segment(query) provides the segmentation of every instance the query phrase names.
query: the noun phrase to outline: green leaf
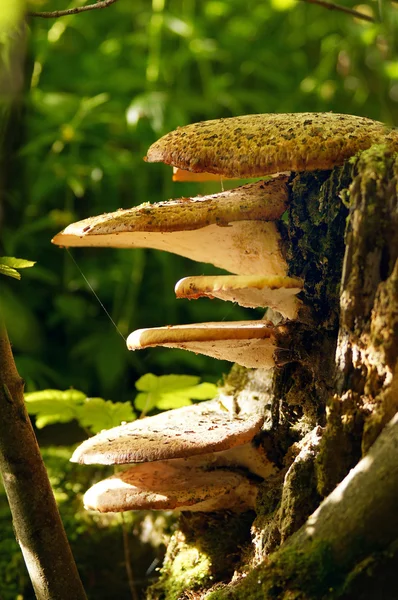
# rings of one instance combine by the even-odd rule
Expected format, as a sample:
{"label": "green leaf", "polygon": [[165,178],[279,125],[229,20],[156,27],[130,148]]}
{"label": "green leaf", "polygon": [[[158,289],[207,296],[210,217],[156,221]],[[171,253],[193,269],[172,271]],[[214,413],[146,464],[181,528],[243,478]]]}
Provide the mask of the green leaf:
{"label": "green leaf", "polygon": [[49,389],[47,390],[25,394],[28,413],[36,416],[36,424],[38,428],[42,428],[49,424],[64,423],[75,420],[84,428],[95,434],[104,429],[108,429],[119,425],[125,421],[131,421],[136,418],[130,402],[123,403],[108,401],[98,398],[89,398],[82,392],[72,389],[64,391]]}
{"label": "green leaf", "polygon": [[191,387],[200,382],[200,378],[196,376],[182,375],[172,375],[157,376],[151,373],[148,373],[138,379],[135,385],[136,389],[140,391],[152,392],[156,390],[164,392]]}
{"label": "green leaf", "polygon": [[14,278],[20,280],[21,276],[19,272],[14,269],[0,263],[0,274]]}
{"label": "green leaf", "polygon": [[78,407],[76,418],[82,427],[88,429],[94,434],[105,429],[109,429],[117,426],[124,422],[132,421],[136,418],[132,406],[130,402],[114,402],[100,398],[86,398],[83,404]]}
{"label": "green leaf", "polygon": [[12,257],[0,257],[0,274],[14,278],[20,280],[21,276],[16,269],[21,269],[30,267],[34,266],[35,262],[23,259],[20,259]]}
{"label": "green leaf", "polygon": [[137,409],[146,413],[157,407],[163,410],[176,408],[191,404],[191,399],[201,400],[213,398],[217,392],[217,388],[214,384],[208,383],[199,383],[200,378],[195,376],[179,375],[167,375],[158,377],[153,374],[149,373],[139,379],[136,383],[136,388],[141,392],[136,396],[135,405]]}
{"label": "green leaf", "polygon": [[65,423],[77,418],[78,412],[78,407],[84,403],[86,396],[83,392],[72,389],[64,391],[48,389],[47,390],[25,394],[25,399],[27,406],[28,413],[36,416],[36,426],[40,429],[50,424],[59,423]]}

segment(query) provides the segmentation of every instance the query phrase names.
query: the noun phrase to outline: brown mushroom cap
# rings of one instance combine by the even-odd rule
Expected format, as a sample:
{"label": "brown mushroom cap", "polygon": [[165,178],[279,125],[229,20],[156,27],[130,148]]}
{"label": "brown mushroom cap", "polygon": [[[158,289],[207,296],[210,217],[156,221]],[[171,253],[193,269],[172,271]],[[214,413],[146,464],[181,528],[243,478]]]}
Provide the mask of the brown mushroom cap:
{"label": "brown mushroom cap", "polygon": [[369,148],[373,143],[384,143],[393,150],[398,150],[398,131],[387,128],[384,124],[367,118],[350,115],[327,113],[292,113],[290,114],[256,114],[201,122],[181,127],[167,134],[149,148],[146,159],[149,162],[162,162],[184,170],[196,172],[207,172],[229,177],[258,177],[286,170],[303,171],[322,169],[329,169],[341,164],[359,151]]}
{"label": "brown mushroom cap", "polygon": [[86,219],[70,225],[52,239],[53,243],[63,246],[96,246],[133,248],[146,247],[176,253],[200,262],[208,262],[233,273],[250,274],[269,274],[286,275],[287,266],[280,249],[281,238],[275,223],[266,221],[278,219],[288,204],[287,178],[282,176],[268,182],[259,182],[216,195],[183,199],[150,205],[146,204],[133,208]]}
{"label": "brown mushroom cap", "polygon": [[[286,209],[288,202],[287,176],[283,175],[266,181],[259,181],[217,194],[176,199],[152,204],[145,203],[135,207],[89,218],[70,225],[64,230],[53,238],[52,243],[60,245],[84,245],[73,240],[76,236],[87,239],[93,236],[128,233],[170,233],[197,230],[214,224],[224,228],[234,222],[251,220],[273,221],[278,219]],[[131,247],[137,246],[133,237]],[[91,244],[88,240],[86,245],[94,245],[94,239]]]}
{"label": "brown mushroom cap", "polygon": [[83,442],[74,452],[71,461],[86,464],[103,464],[107,465],[149,462],[177,458],[184,458],[226,450],[249,443],[260,430],[264,422],[264,409],[256,395],[246,395],[244,402],[235,412],[233,399],[226,396],[148,417],[102,432]]}
{"label": "brown mushroom cap", "polygon": [[276,329],[265,321],[235,321],[237,322],[204,323],[185,325],[169,326],[136,330],[127,337],[127,345],[130,350],[136,350],[156,346],[182,349],[206,355],[218,359],[237,363],[248,368],[272,368],[275,364],[273,356],[275,349],[275,341],[274,337]]}
{"label": "brown mushroom cap", "polygon": [[137,465],[122,473],[101,481],[90,488],[84,496],[84,504],[86,508],[103,512],[116,512],[130,510],[167,510],[171,509],[197,511],[213,511],[223,509],[232,509],[239,512],[254,507],[257,493],[257,486],[244,476],[238,473],[222,469],[207,471],[202,468],[175,461],[160,461],[160,462]]}
{"label": "brown mushroom cap", "polygon": [[177,298],[197,299],[202,296],[235,302],[242,306],[251,308],[262,307],[270,307],[290,319],[295,319],[301,302],[295,297],[303,288],[303,281],[299,278],[275,276],[238,276],[228,275],[226,276],[204,276],[186,277],[177,282],[175,289]]}

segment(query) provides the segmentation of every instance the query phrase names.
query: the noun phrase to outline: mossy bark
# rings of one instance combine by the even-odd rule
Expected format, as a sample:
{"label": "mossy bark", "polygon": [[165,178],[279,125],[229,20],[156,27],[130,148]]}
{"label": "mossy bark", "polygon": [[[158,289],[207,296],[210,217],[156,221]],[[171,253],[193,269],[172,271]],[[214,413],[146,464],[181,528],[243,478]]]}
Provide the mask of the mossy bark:
{"label": "mossy bark", "polygon": [[[267,411],[266,425],[259,441],[275,466],[275,475],[261,482],[256,514],[249,527],[250,516],[224,515],[224,535],[228,549],[218,547],[219,531],[214,527],[214,549],[210,562],[203,561],[199,579],[186,579],[186,587],[172,585],[182,575],[176,566],[186,544],[182,528],[176,534],[174,546],[169,551],[160,583],[150,593],[150,598],[201,598],[208,594],[213,598],[356,598],[373,599],[379,578],[391,583],[383,598],[397,598],[398,586],[391,574],[397,554],[398,526],[393,500],[398,484],[397,424],[385,427],[398,409],[398,161],[381,147],[375,146],[346,165],[331,172],[308,173],[292,177],[290,184],[291,203],[280,227],[291,274],[304,278],[303,307],[296,322],[287,322],[278,343],[277,367],[269,373],[234,369],[226,382],[234,392],[255,385]],[[194,519],[197,532],[194,547],[202,548],[202,530],[212,522],[212,516],[184,515],[184,524]],[[237,546],[228,540],[238,519],[251,538],[243,536]],[[354,483],[347,474],[354,466],[360,474]],[[233,565],[224,558],[233,550]]]}

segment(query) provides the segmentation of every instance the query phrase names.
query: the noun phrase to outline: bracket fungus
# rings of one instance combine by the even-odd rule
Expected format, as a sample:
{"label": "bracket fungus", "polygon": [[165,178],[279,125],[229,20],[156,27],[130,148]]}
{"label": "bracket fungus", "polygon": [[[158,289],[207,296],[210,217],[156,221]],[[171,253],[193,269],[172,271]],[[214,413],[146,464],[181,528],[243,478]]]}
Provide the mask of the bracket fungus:
{"label": "bracket fungus", "polygon": [[303,280],[293,277],[271,276],[250,276],[246,275],[232,276],[208,276],[186,277],[177,282],[175,288],[176,298],[196,299],[203,296],[236,302],[241,306],[250,308],[263,307],[268,307],[279,312],[288,319],[295,319],[301,302],[295,297],[303,288]]}
{"label": "bracket fungus", "polygon": [[255,438],[260,433],[265,421],[264,409],[256,395],[246,393],[242,399],[223,395],[213,400],[147,417],[100,433],[82,443],[75,451],[70,460],[85,464],[130,465],[129,469],[96,484],[85,495],[84,502],[87,507],[101,512],[140,509],[168,509],[210,511],[222,509],[243,510],[254,507],[257,491],[257,481],[272,474],[275,468]]}
{"label": "bracket fungus", "polygon": [[189,325],[170,326],[136,330],[127,337],[127,345],[130,350],[135,350],[158,346],[183,349],[213,357],[218,359],[237,363],[248,368],[272,368],[275,364],[273,356],[276,348],[275,335],[277,328],[264,321],[245,321],[214,323],[200,323]]}
{"label": "bracket fungus", "polygon": [[[283,173],[267,181],[260,181],[217,194],[144,205],[87,219],[70,225],[53,239],[53,243],[63,246],[143,247],[169,251],[197,261],[211,263],[235,275],[186,278],[177,284],[177,297],[195,298],[203,295],[238,302],[244,306],[268,306],[287,319],[297,319],[301,301],[297,297],[305,282],[290,276],[285,241],[281,233],[281,218],[293,195],[288,171],[330,170],[373,144],[383,144],[392,151],[398,151],[398,131],[366,118],[332,113],[302,113],[298,114],[251,115],[203,122],[179,128],[163,137],[148,149],[147,162],[163,162],[177,168],[176,179],[190,178],[187,172],[195,173],[199,179],[260,177]],[[85,495],[86,506],[102,511],[141,508],[177,508],[181,510],[217,510],[221,508],[240,510],[253,507],[256,495],[256,477],[265,478],[273,474],[275,467],[267,458],[257,439],[265,421],[264,410],[248,393],[236,399],[222,395],[214,400],[149,417],[101,433],[85,442],[75,452],[71,460],[82,463],[136,465],[123,472],[95,485]],[[232,323],[207,323],[137,330],[128,337],[128,347],[133,349],[159,345],[183,348],[236,362],[247,367],[271,368],[275,365],[274,354],[284,329],[261,320]]]}
{"label": "bracket fungus", "polygon": [[188,464],[182,464],[178,461],[162,461],[155,463],[137,465],[124,472],[101,481],[91,487],[84,495],[84,505],[87,509],[102,512],[121,512],[129,510],[172,510],[200,512],[209,512],[219,510],[233,510],[237,512],[254,508],[257,494],[257,485],[244,475],[230,470],[220,469],[208,471],[203,468]]}
{"label": "bracket fungus", "polygon": [[182,255],[196,261],[211,263],[232,273],[241,274],[286,275],[287,266],[280,249],[281,237],[274,222],[284,213],[288,203],[287,176],[282,176],[267,182],[261,181],[217,194],[169,201],[151,205],[147,203],[133,208],[86,219],[70,225],[52,239],[53,243],[63,246],[82,246],[135,248],[142,247],[158,249]]}
{"label": "bracket fungus", "polygon": [[147,162],[162,162],[186,171],[211,173],[227,177],[261,177],[283,171],[296,171],[327,170],[341,164],[361,150],[365,150],[373,144],[385,144],[393,150],[398,150],[398,131],[387,127],[382,123],[367,118],[352,115],[328,113],[292,113],[290,114],[255,114],[200,122],[180,127],[164,136],[149,148],[146,158]]}

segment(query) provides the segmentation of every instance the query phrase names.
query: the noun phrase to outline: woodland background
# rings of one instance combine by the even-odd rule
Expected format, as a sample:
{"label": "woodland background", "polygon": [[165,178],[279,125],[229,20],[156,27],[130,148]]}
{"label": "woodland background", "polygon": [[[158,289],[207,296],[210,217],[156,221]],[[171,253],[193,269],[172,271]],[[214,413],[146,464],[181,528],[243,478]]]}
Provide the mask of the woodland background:
{"label": "woodland background", "polygon": [[[51,237],[69,223],[88,216],[170,198],[220,191],[220,184],[171,183],[171,168],[142,162],[149,144],[175,127],[198,120],[261,112],[331,111],[358,114],[398,126],[398,4],[381,0],[354,7],[376,19],[373,23],[318,6],[290,0],[254,1],[228,0],[120,0],[108,8],[57,19],[29,18],[23,98],[13,104],[2,89],[2,166],[0,184],[0,255],[22,257],[38,263],[24,272],[21,282],[2,277],[0,299],[20,374],[26,381],[26,391],[75,388],[91,396],[132,403],[136,395],[135,382],[146,373],[195,375],[208,382],[217,382],[230,365],[188,353],[158,349],[130,354],[68,254],[50,244]],[[176,301],[173,290],[177,280],[188,275],[217,273],[215,268],[163,253],[143,250],[79,249],[72,254],[124,336],[136,328],[191,322],[248,319],[262,314],[216,301]],[[71,444],[87,435],[74,424],[47,427],[37,432],[66,527],[89,598],[131,598],[124,569],[122,520],[92,518],[81,510],[81,494],[100,473],[68,464]],[[33,598],[13,533],[6,498],[0,491],[0,599]],[[138,589],[156,574],[150,568],[156,544],[157,517],[128,515],[126,519],[146,542],[140,545],[140,563],[149,571],[146,577],[135,577]],[[38,0],[29,4],[29,10],[55,10],[80,4]],[[6,68],[11,32],[0,30],[1,67]]]}

